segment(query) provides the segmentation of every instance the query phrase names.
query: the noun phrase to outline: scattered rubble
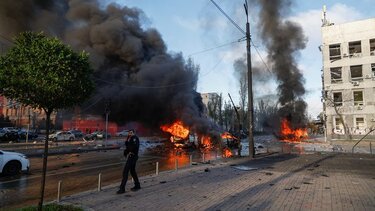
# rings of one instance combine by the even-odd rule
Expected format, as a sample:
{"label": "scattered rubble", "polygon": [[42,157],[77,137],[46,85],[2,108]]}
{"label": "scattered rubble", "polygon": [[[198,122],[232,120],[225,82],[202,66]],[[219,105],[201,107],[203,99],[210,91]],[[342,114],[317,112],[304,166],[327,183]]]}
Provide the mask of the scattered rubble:
{"label": "scattered rubble", "polygon": [[274,174],[270,172],[266,172],[265,175],[272,175]]}

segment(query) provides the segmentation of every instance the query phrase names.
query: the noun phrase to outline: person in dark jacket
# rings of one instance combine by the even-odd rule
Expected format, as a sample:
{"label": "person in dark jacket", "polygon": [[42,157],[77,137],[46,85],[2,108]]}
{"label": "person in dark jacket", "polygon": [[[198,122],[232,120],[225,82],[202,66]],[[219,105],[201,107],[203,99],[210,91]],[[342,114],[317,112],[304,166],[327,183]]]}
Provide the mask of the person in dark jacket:
{"label": "person in dark jacket", "polygon": [[118,192],[117,190],[117,194],[120,194],[125,193],[125,188],[128,178],[129,170],[134,182],[135,186],[130,190],[135,191],[141,189],[137,174],[135,170],[137,159],[138,161],[139,143],[139,139],[135,134],[135,130],[130,130],[127,138],[125,142],[126,147],[124,151],[124,156],[127,157],[127,160],[123,170],[123,177]]}

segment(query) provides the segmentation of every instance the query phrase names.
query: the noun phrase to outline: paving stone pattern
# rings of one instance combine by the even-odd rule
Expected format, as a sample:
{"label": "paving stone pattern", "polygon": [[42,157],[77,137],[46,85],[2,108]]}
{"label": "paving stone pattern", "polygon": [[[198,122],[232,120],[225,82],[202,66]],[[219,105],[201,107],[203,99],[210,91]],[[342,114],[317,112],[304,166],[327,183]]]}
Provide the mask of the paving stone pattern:
{"label": "paving stone pattern", "polygon": [[[130,180],[125,194],[120,195],[116,194],[118,184],[105,187],[101,192],[90,191],[63,198],[62,202],[81,206],[88,210],[212,210],[216,211],[221,210],[375,210],[375,157],[370,155],[350,154],[318,154],[296,155],[291,154],[273,155],[252,160],[248,158],[237,158],[214,161],[207,164],[201,164],[176,171],[163,172],[158,175],[141,177],[142,189],[136,193],[129,190],[133,185]],[[240,170],[242,167],[253,167],[257,170]]]}

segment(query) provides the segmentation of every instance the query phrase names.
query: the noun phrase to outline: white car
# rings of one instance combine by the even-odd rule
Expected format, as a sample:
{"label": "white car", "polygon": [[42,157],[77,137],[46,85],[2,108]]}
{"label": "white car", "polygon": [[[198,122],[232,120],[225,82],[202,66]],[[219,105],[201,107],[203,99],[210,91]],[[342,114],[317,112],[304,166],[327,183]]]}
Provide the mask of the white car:
{"label": "white car", "polygon": [[129,130],[124,130],[120,132],[117,132],[115,135],[119,137],[124,137],[128,136],[129,132]]}
{"label": "white car", "polygon": [[60,131],[49,135],[49,139],[55,141],[73,141],[75,138],[74,134],[72,132],[66,131]]}
{"label": "white car", "polygon": [[21,172],[28,172],[30,167],[30,163],[26,155],[19,153],[0,150],[0,173],[4,175],[15,175]]}

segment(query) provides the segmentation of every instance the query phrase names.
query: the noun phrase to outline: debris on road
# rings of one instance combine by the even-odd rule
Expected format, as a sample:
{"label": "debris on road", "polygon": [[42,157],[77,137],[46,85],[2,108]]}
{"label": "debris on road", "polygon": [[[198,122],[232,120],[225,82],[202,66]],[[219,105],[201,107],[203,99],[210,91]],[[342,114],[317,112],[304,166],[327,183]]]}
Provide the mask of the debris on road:
{"label": "debris on road", "polygon": [[248,171],[257,170],[258,168],[248,166],[240,165],[238,166],[233,166],[233,168],[244,171]]}

